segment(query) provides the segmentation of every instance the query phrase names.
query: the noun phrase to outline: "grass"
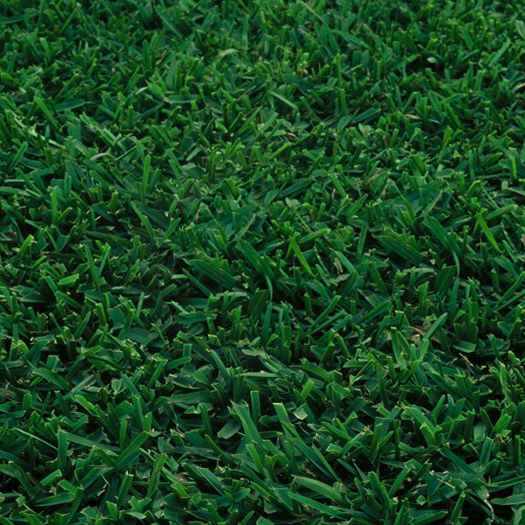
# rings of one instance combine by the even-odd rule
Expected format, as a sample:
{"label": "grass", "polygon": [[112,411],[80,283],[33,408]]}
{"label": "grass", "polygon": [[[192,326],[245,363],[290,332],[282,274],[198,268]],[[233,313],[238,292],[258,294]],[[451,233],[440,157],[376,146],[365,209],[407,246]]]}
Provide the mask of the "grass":
{"label": "grass", "polygon": [[255,525],[346,523],[350,525],[525,524],[525,210],[525,22],[522,0],[393,1],[263,0],[0,0],[0,525],[206,524]]}

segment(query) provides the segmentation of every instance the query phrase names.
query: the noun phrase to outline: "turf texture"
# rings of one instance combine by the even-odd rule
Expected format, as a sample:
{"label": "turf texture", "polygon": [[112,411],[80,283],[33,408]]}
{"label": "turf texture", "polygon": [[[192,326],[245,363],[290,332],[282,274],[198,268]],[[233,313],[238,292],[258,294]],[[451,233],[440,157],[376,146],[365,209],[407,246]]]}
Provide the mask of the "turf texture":
{"label": "turf texture", "polygon": [[0,525],[211,524],[221,525],[338,524],[358,525],[525,524],[525,146],[525,3],[521,0],[303,0],[0,0]]}

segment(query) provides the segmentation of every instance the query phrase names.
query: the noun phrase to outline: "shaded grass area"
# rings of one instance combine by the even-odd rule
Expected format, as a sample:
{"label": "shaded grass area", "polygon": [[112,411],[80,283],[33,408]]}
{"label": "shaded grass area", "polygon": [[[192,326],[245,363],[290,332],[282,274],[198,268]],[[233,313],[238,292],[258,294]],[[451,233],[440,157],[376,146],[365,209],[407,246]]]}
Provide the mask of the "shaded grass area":
{"label": "shaded grass area", "polygon": [[525,29],[523,1],[350,1],[0,0],[0,512],[0,524],[312,524],[345,523],[353,525],[522,524],[525,519],[525,391],[523,314],[525,307]]}

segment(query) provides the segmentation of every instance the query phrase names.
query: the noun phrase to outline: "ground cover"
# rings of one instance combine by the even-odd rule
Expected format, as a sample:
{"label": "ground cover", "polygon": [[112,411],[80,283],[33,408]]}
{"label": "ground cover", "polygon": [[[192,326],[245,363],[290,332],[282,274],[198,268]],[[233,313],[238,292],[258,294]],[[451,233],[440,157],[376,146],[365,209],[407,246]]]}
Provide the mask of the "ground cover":
{"label": "ground cover", "polygon": [[525,309],[525,3],[517,1],[148,0],[0,0],[0,524],[311,524],[346,523],[354,525],[519,524],[525,523],[525,389],[523,316]]}

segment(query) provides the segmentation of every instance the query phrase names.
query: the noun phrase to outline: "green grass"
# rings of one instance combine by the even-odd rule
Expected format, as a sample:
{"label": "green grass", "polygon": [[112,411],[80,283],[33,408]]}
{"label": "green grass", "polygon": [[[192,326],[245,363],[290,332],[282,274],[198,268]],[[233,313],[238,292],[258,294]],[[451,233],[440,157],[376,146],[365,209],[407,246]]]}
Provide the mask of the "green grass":
{"label": "green grass", "polygon": [[0,0],[0,489],[0,525],[211,524],[486,525],[525,524],[525,3],[521,0],[304,0]]}

